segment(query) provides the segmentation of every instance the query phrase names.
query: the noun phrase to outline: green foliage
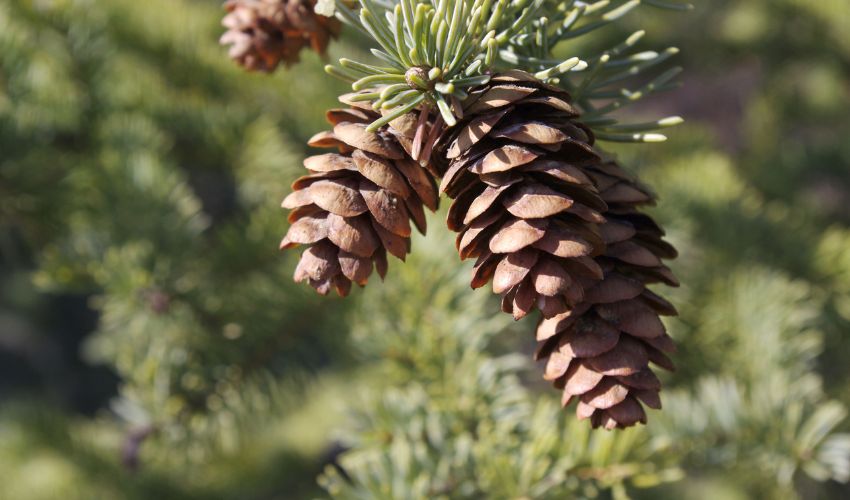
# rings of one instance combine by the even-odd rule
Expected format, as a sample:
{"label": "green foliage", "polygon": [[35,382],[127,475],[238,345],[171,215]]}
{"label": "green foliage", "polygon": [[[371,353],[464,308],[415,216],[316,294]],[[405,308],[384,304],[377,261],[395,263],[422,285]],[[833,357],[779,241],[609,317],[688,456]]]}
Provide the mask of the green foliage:
{"label": "green foliage", "polygon": [[[372,131],[415,109],[429,110],[436,106],[444,123],[451,127],[460,115],[456,101],[465,99],[470,88],[487,83],[492,72],[519,68],[550,84],[561,85],[571,93],[584,114],[583,122],[594,128],[598,139],[617,142],[662,142],[667,137],[652,131],[681,124],[682,118],[675,116],[644,123],[621,124],[609,114],[655,93],[675,88],[674,78],[682,69],[678,67],[669,69],[634,88],[624,86],[623,81],[633,83],[648,70],[654,69],[679,52],[673,46],[659,53],[654,51],[632,52],[633,48],[645,34],[643,30],[591,57],[571,46],[566,60],[554,58],[553,54],[580,38],[614,22],[642,5],[641,0],[602,0],[590,3],[574,0],[563,2],[540,0],[501,1],[483,0],[446,0],[427,2],[402,1],[397,5],[375,5],[367,0],[360,0],[359,19],[344,2],[336,2],[336,16],[354,27],[362,27],[380,48],[372,49],[373,54],[387,66],[370,65],[343,58],[339,67],[326,66],[329,73],[351,83],[354,91],[364,91],[352,98],[356,101],[368,101],[385,115],[370,125]],[[689,10],[691,5],[657,0],[646,0],[644,4],[660,9]],[[326,5],[319,5],[318,11],[326,12]]]}
{"label": "green foliage", "polygon": [[[612,113],[652,95],[677,88],[675,78],[681,71],[681,67],[670,68],[647,79],[648,72],[656,70],[679,52],[675,46],[661,51],[634,51],[637,45],[646,34],[644,30],[635,31],[622,41],[604,46],[603,50],[593,47],[582,46],[584,40],[592,37],[598,29],[607,27],[644,5],[658,9],[686,11],[693,7],[687,3],[649,0],[602,0],[594,2],[572,0],[567,2],[554,1],[546,2],[544,9],[545,15],[516,35],[509,46],[500,51],[500,58],[507,64],[527,70],[548,83],[560,85],[570,93],[582,111],[582,122],[593,128],[598,140],[616,142],[663,142],[667,137],[655,131],[680,124],[682,119],[676,116],[639,123],[621,123]],[[560,63],[557,56],[565,53],[571,57],[575,64]]]}
{"label": "green foliage", "polygon": [[[375,109],[384,110],[386,114],[368,127],[373,131],[414,109],[430,109],[435,105],[447,126],[454,126],[458,112],[452,100],[467,98],[467,89],[489,82],[488,70],[493,67],[500,45],[508,42],[514,35],[528,26],[538,14],[544,2],[540,0],[514,2],[485,0],[445,0],[429,3],[404,0],[393,6],[378,6],[367,0],[360,0],[359,24],[382,49],[372,49],[372,53],[388,66],[373,66],[344,58],[339,60],[342,68],[327,65],[326,70],[333,75],[352,82],[353,91],[370,90],[355,96],[356,100],[372,102]],[[339,19],[356,26],[355,15],[342,1],[336,7]],[[573,59],[572,66],[579,62]]]}
{"label": "green foliage", "polygon": [[[138,425],[152,425],[171,439],[233,441],[225,432],[240,415],[260,415],[256,408],[269,409],[283,369],[291,376],[319,365],[340,344],[317,333],[335,328],[334,317],[309,321],[298,314],[322,307],[319,301],[290,283],[290,262],[280,258],[268,238],[280,229],[279,214],[268,198],[282,198],[300,168],[300,154],[283,131],[292,83],[278,93],[232,69],[213,42],[218,31],[218,10],[191,2],[162,2],[141,8],[134,2],[98,3],[78,0],[63,2],[9,2],[0,7],[0,20],[11,28],[4,31],[3,94],[8,105],[2,112],[3,189],[13,194],[4,200],[3,224],[10,238],[21,232],[39,264],[33,280],[45,290],[97,293],[90,302],[102,314],[98,329],[85,350],[90,361],[109,363],[121,376],[126,417]],[[330,104],[334,89],[314,86]],[[311,78],[319,80],[322,69],[314,68]]]}

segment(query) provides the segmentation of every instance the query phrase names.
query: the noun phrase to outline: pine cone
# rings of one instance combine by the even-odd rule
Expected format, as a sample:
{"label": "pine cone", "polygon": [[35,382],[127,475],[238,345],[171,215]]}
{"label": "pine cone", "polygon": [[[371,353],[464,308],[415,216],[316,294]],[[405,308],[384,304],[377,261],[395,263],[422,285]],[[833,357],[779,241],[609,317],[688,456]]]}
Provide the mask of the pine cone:
{"label": "pine cone", "polygon": [[441,140],[436,157],[448,159],[440,189],[454,200],[449,212],[447,225],[458,233],[457,248],[462,259],[477,257],[471,284],[473,288],[484,286],[492,279],[494,292],[502,295],[502,309],[519,320],[538,307],[547,319],[565,313],[585,300],[585,289],[603,278],[603,271],[593,258],[605,250],[599,226],[605,220],[601,215],[607,208],[587,170],[601,161],[592,148],[593,136],[589,129],[575,120],[578,114],[571,105],[569,95],[561,89],[544,84],[527,73],[512,71],[492,77],[490,83],[472,91],[463,105],[464,120],[448,131]]}
{"label": "pine cone", "polygon": [[541,344],[536,357],[547,360],[545,377],[564,391],[563,405],[578,397],[578,418],[590,418],[593,427],[627,427],[647,419],[639,400],[651,407],[660,407],[660,382],[648,366],[650,361],[669,370],[674,367],[664,353],[675,349],[658,316],[676,314],[672,305],[645,287],[656,282],[678,284],[660,258],[675,258],[675,250],[662,239],[663,231],[636,207],[653,201],[651,194],[613,162],[603,162],[593,148],[593,134],[579,122],[566,91],[543,84],[526,73],[514,71],[495,76],[490,83],[474,91],[463,104],[464,120],[444,134],[435,159],[447,159],[441,187],[454,201],[447,220],[449,228],[459,231],[457,245],[461,258],[478,257],[471,286],[481,287],[492,279],[494,291],[502,296],[502,308],[519,319],[537,307],[544,314],[536,333]]}
{"label": "pine cone", "polygon": [[678,287],[678,281],[660,259],[676,257],[676,250],[662,239],[664,232],[649,216],[640,212],[637,206],[654,202],[651,194],[612,161],[590,167],[588,172],[609,208],[605,214],[606,222],[599,228],[607,250],[595,259],[604,272],[604,279],[588,290],[583,303],[572,310],[540,322],[537,329],[538,359],[547,359],[544,378],[554,380],[555,386],[563,390],[562,405],[578,398],[576,413],[580,419],[590,418],[593,427],[622,428],[646,422],[646,415],[640,402],[652,408],[660,409],[660,382],[649,366],[649,361],[670,371],[675,368],[665,353],[675,352],[675,347],[658,315],[676,315],[675,307],[645,287],[649,284],[661,282]]}
{"label": "pine cone", "polygon": [[288,218],[292,224],[281,244],[281,250],[302,244],[310,245],[303,253],[294,275],[295,282],[306,281],[320,293],[325,294],[333,287],[341,297],[348,294],[352,282],[365,285],[374,267],[383,279],[387,269],[387,251],[403,261],[410,250],[411,219],[423,235],[426,229],[424,205],[434,211],[438,206],[437,186],[430,174],[411,158],[409,153],[419,118],[415,112],[395,120],[375,133],[366,132],[367,125],[379,117],[368,105],[350,100],[351,93],[340,98],[350,108],[329,110],[326,117],[334,129],[316,135],[307,143],[313,147],[337,148],[338,152],[308,157],[303,163],[311,173],[296,180],[292,185],[294,191],[283,202],[283,207],[292,210]]}
{"label": "pine cone", "polygon": [[298,61],[301,49],[309,45],[312,49],[320,54],[324,54],[331,38],[336,38],[340,30],[340,23],[335,19],[319,15],[314,12],[315,0],[229,0],[224,4],[228,13],[224,18],[222,23],[227,29],[219,41],[224,45],[230,45],[229,56],[248,70],[272,72],[282,60],[287,67]]}

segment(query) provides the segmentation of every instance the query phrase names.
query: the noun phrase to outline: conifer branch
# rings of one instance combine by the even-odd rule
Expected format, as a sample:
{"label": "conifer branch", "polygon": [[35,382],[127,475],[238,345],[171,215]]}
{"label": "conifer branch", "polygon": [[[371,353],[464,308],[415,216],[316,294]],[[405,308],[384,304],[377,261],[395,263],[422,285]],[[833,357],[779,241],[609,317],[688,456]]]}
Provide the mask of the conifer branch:
{"label": "conifer branch", "polygon": [[[547,68],[560,63],[549,55],[562,43],[583,36],[614,23],[643,5],[662,9],[683,11],[692,8],[689,4],[665,1],[630,0],[624,1],[603,0],[591,3],[574,0],[567,2],[552,2],[547,4],[546,15],[525,31],[517,35],[509,46],[499,52],[502,61],[533,73],[548,83],[559,85],[569,91],[590,125],[618,110],[650,95],[675,88],[672,79],[679,69],[668,70],[636,90],[623,86],[623,82],[642,77],[678,53],[678,49],[672,46],[660,52],[652,51],[633,52],[635,47],[645,34],[642,30],[635,32],[621,43],[596,55],[575,55],[590,62],[573,68],[568,72],[548,72]],[[612,133],[607,129],[598,129],[597,137],[603,140],[633,142],[656,142],[667,138],[662,134],[630,134]],[[625,125],[628,130],[654,130],[682,122],[673,116],[657,121],[663,125],[648,129],[642,124]]]}

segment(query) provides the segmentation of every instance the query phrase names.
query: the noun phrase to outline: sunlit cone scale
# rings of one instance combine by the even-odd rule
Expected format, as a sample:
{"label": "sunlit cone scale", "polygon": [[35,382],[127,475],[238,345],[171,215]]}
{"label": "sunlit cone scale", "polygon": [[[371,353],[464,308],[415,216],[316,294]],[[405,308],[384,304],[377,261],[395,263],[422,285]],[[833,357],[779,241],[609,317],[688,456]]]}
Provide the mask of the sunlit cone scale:
{"label": "sunlit cone scale", "polygon": [[315,0],[228,0],[224,5],[228,13],[221,23],[228,29],[221,37],[221,44],[229,46],[229,56],[248,70],[269,72],[274,70],[281,62],[288,66],[298,61],[300,52],[303,48],[308,47],[320,54],[324,54],[331,39],[339,35],[340,25],[336,19],[322,16],[314,12]]}
{"label": "sunlit cone scale", "polygon": [[502,296],[502,309],[519,319],[538,308],[547,319],[563,314],[585,301],[586,290],[603,278],[603,270],[593,258],[605,250],[600,228],[606,207],[587,168],[600,163],[600,158],[592,148],[593,138],[591,131],[575,120],[578,115],[565,91],[548,85],[519,70],[495,75],[488,84],[473,90],[463,105],[464,119],[445,134],[440,143],[435,161],[445,161],[441,190],[453,199],[447,222],[450,229],[458,231],[457,246],[461,258],[476,258],[472,281],[473,289],[492,282],[493,291]]}
{"label": "sunlit cone scale", "polygon": [[295,271],[294,279],[299,282],[307,282],[323,295],[334,288],[340,296],[348,295],[352,282],[364,286],[374,270],[383,278],[387,270],[387,252],[403,261],[410,250],[411,223],[424,234],[426,227],[424,207],[435,210],[438,204],[437,187],[431,175],[409,156],[408,150],[413,140],[418,119],[416,112],[392,121],[374,133],[366,131],[366,125],[381,117],[367,105],[349,100],[353,95],[345,95],[339,99],[351,107],[327,111],[327,117],[333,128],[315,135],[307,144],[322,148],[335,148],[336,152],[311,156],[304,160],[304,165],[311,172],[292,183],[293,192],[283,201],[283,207],[291,210],[289,217],[291,225],[281,244],[281,250],[307,244]]}
{"label": "sunlit cone scale", "polygon": [[661,383],[648,364],[653,364],[672,371],[674,366],[667,355],[676,349],[659,316],[677,314],[671,304],[648,289],[647,285],[661,282],[675,287],[679,283],[662,261],[676,256],[676,250],[662,239],[664,233],[652,218],[638,210],[638,206],[654,202],[652,195],[614,162],[605,162],[588,168],[588,173],[608,206],[600,231],[607,250],[595,260],[604,273],[604,278],[586,291],[584,301],[572,310],[551,318],[541,320],[537,329],[537,340],[541,342],[536,357],[546,360],[544,378],[554,381],[555,386],[563,391],[562,404],[577,401],[576,414],[580,419],[589,418],[593,427],[622,428],[647,422],[643,405],[657,409],[661,407],[659,395]]}

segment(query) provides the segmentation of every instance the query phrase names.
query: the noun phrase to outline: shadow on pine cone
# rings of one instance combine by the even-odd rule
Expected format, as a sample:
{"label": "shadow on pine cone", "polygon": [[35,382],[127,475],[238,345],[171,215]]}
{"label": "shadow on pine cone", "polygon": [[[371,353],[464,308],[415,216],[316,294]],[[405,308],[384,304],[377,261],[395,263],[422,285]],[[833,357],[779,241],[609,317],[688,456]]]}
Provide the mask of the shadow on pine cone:
{"label": "shadow on pine cone", "polygon": [[249,70],[271,72],[282,62],[288,67],[299,61],[299,54],[302,49],[308,46],[320,54],[324,54],[331,39],[338,37],[341,27],[336,19],[319,15],[314,12],[315,0],[229,0],[224,4],[228,13],[221,22],[227,29],[219,41],[224,45],[229,45],[229,56],[242,66]]}
{"label": "shadow on pine cone", "polygon": [[410,250],[411,220],[423,235],[427,229],[423,206],[435,211],[439,203],[437,189],[432,176],[410,157],[410,153],[419,118],[416,111],[392,121],[374,133],[366,131],[367,125],[380,117],[369,104],[351,101],[352,93],[339,98],[350,108],[328,110],[327,117],[334,129],[315,135],[308,143],[311,147],[336,148],[338,152],[308,157],[303,163],[311,173],[296,180],[292,185],[293,191],[283,202],[283,207],[292,210],[288,218],[292,224],[281,244],[281,250],[302,244],[310,246],[303,252],[293,278],[299,282],[306,281],[320,293],[325,295],[333,287],[341,297],[349,293],[352,282],[365,285],[374,267],[383,279],[387,270],[387,252],[403,261]]}
{"label": "shadow on pine cone", "polygon": [[445,162],[441,190],[454,200],[446,224],[459,233],[456,244],[461,258],[477,258],[472,279],[473,289],[491,282],[495,293],[502,295],[502,309],[518,319],[539,308],[544,318],[538,328],[539,358],[547,358],[545,377],[564,390],[564,406],[577,397],[579,418],[590,418],[593,427],[627,427],[647,420],[639,400],[651,407],[659,407],[659,381],[648,367],[649,361],[672,370],[672,364],[663,353],[674,349],[657,315],[676,313],[671,305],[645,288],[647,284],[660,281],[676,285],[675,279],[659,258],[675,257],[675,250],[661,239],[661,229],[635,207],[652,201],[651,196],[615,164],[603,161],[593,147],[593,133],[581,123],[566,91],[546,84],[519,70],[495,75],[489,83],[472,91],[463,105],[465,118],[443,136],[433,159],[435,163]]}

